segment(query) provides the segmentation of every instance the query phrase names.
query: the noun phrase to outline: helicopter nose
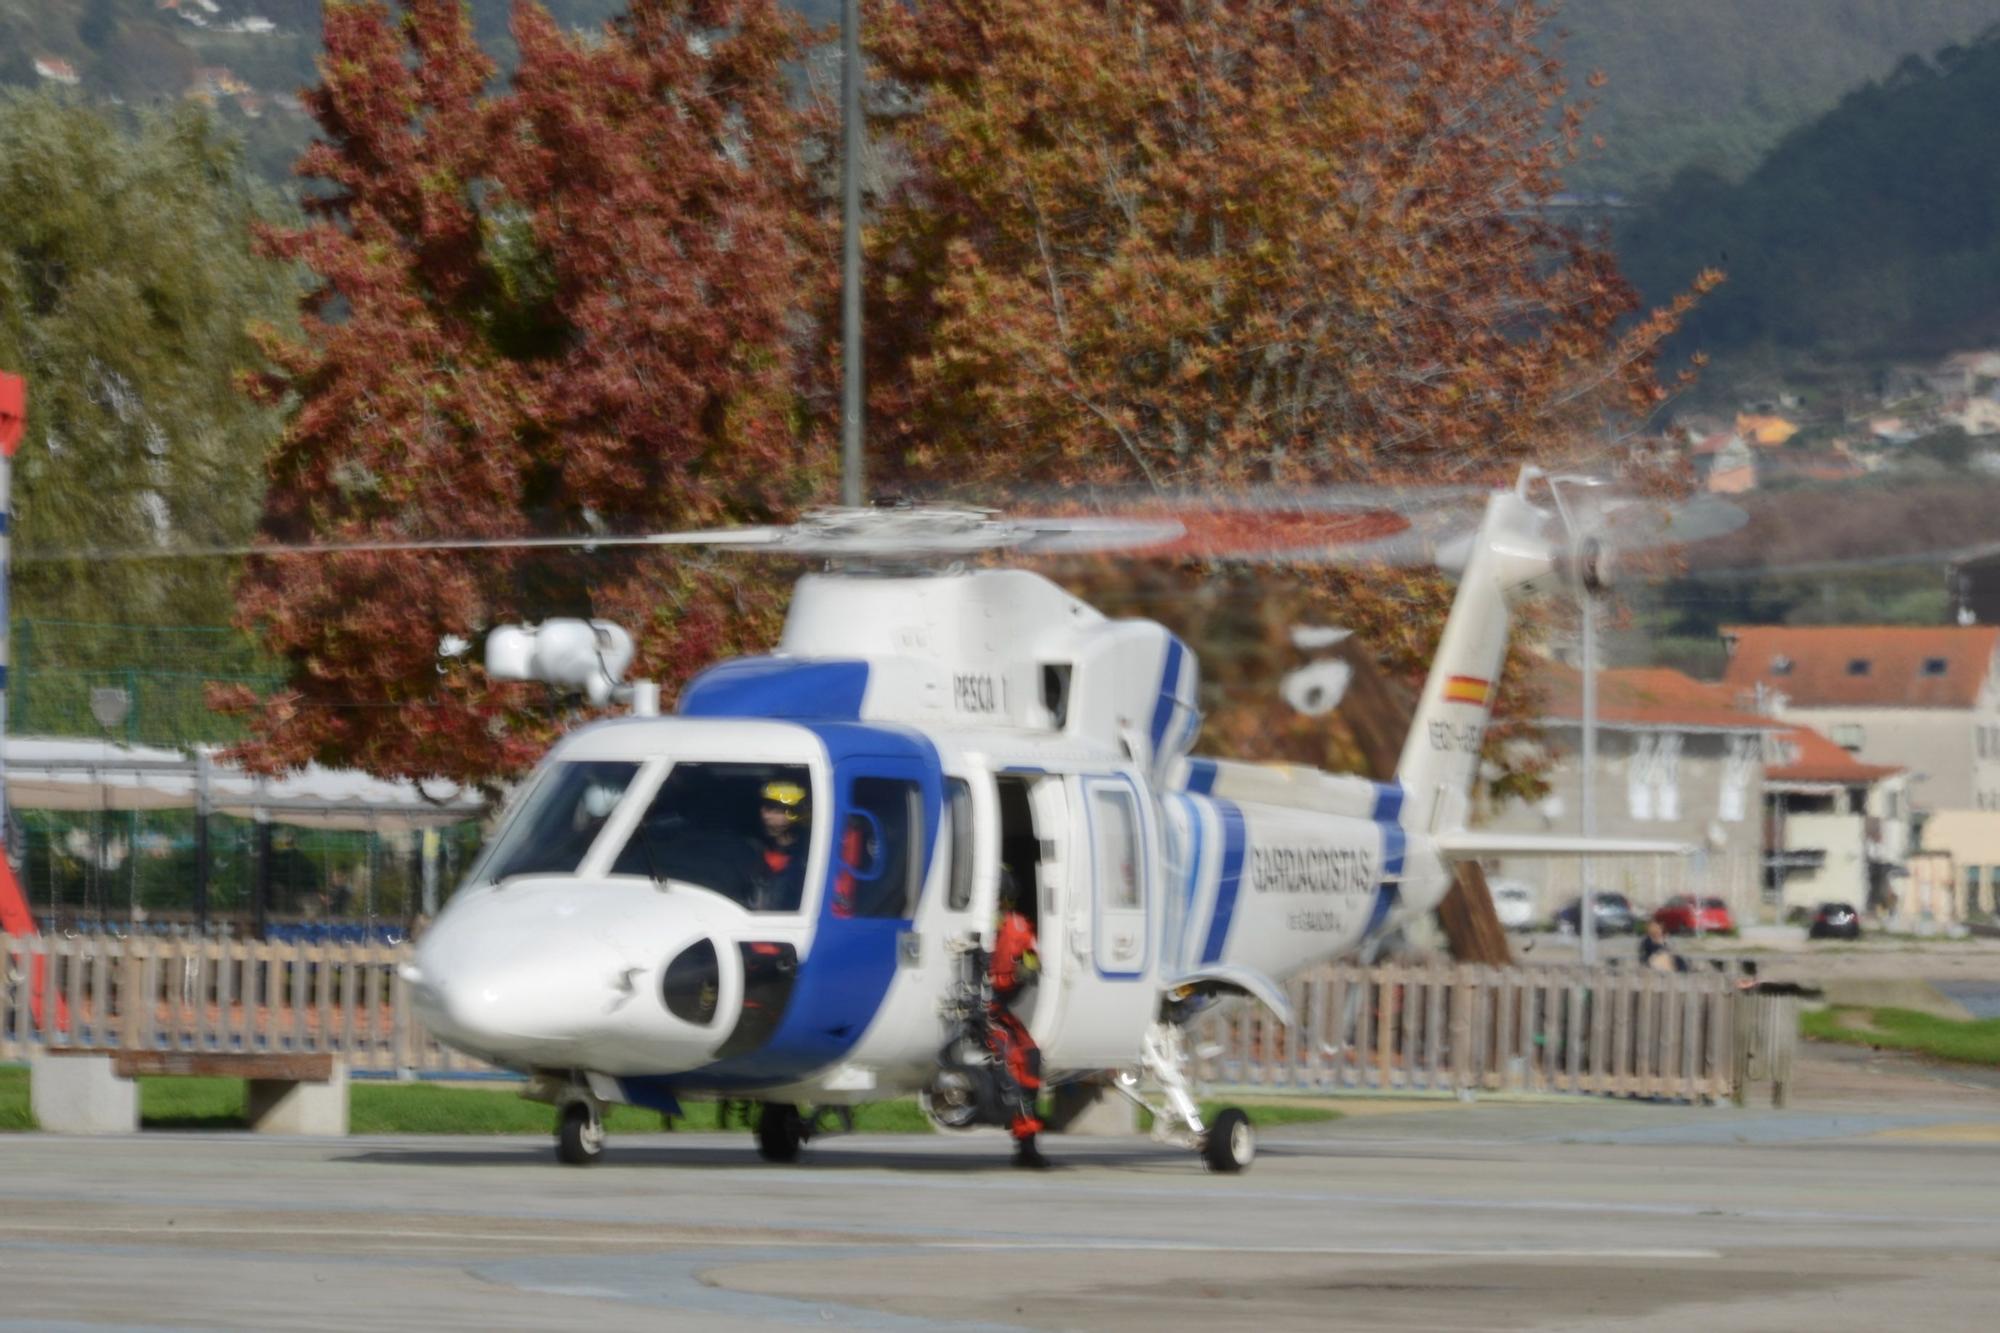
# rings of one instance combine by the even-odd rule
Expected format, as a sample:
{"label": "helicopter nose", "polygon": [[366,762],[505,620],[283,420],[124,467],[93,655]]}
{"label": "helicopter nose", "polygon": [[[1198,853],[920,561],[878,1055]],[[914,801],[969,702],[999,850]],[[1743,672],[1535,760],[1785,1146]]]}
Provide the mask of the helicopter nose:
{"label": "helicopter nose", "polygon": [[[468,902],[459,911],[443,914],[420,941],[415,964],[406,975],[418,1019],[444,1043],[501,1064],[522,1068],[573,1067],[609,1070],[636,1067],[662,1072],[705,1064],[716,1039],[720,987],[713,968],[675,969],[676,986],[660,987],[656,967],[640,964],[644,949],[628,928],[621,936],[615,909],[567,894],[530,889]],[[706,1005],[706,1013],[681,1013],[691,981],[694,1002]]]}
{"label": "helicopter nose", "polygon": [[620,998],[621,984],[630,985],[620,958],[610,946],[584,932],[544,931],[505,940],[488,930],[477,951],[441,948],[420,950],[413,999],[419,1017],[438,1038],[472,1051],[539,1064],[581,1060],[583,1044]]}

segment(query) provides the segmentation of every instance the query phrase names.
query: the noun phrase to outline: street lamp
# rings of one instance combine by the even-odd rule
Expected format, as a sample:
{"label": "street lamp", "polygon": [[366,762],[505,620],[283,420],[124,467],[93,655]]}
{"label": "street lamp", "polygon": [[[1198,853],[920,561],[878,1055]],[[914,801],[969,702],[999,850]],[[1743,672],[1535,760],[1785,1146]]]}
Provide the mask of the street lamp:
{"label": "street lamp", "polygon": [[[112,744],[112,735],[125,721],[130,712],[131,695],[128,690],[118,687],[95,687],[90,690],[89,703],[92,715],[106,734],[107,745]],[[101,890],[106,858],[109,797],[104,766],[99,765],[100,805],[98,813],[92,872]],[[128,902],[128,920],[132,917],[131,906]],[[108,900],[108,896],[100,892],[99,897]]]}
{"label": "street lamp", "polygon": [[[1589,840],[1596,836],[1595,782],[1597,741],[1596,618],[1596,592],[1602,587],[1601,552],[1595,537],[1586,537],[1564,489],[1584,490],[1605,485],[1604,479],[1571,475],[1547,477],[1549,489],[1564,528],[1572,582],[1581,619],[1581,733],[1580,812],[1582,837]],[[1582,885],[1579,926],[1583,964],[1590,966],[1597,962],[1593,860],[1586,854],[1578,859]]]}

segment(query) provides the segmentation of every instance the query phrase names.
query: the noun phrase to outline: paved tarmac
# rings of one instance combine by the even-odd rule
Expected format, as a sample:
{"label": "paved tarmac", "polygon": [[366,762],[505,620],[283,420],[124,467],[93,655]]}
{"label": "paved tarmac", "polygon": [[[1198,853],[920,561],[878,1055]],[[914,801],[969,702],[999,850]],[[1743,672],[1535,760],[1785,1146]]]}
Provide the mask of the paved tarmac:
{"label": "paved tarmac", "polygon": [[[1787,1112],[1575,1099],[1481,1103],[1355,1101],[1337,1124],[1272,1129],[1247,1175],[1206,1175],[1190,1155],[1132,1139],[1051,1142],[1060,1170],[1037,1176],[1008,1169],[1005,1139],[877,1136],[821,1141],[793,1168],[758,1163],[746,1134],[623,1136],[594,1169],[559,1168],[541,1140],[368,1138],[333,1141],[164,1132],[109,1139],[0,1136],[0,1328],[931,1328],[1586,1329],[1948,1329],[1990,1326],[2000,1283],[2000,1094],[1902,1069],[1896,1097],[1832,1096]],[[1833,1094],[1877,1073],[1867,1053],[1840,1053],[1814,1075]]]}

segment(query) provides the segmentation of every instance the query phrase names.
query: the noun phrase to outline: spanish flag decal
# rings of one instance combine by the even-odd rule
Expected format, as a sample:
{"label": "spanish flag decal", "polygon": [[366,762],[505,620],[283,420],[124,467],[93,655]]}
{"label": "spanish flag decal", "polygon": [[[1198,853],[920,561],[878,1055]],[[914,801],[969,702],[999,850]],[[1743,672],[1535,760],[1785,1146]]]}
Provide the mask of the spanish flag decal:
{"label": "spanish flag decal", "polygon": [[1453,675],[1446,678],[1444,685],[1443,698],[1445,702],[1470,704],[1485,708],[1490,702],[1492,687],[1489,681],[1473,677]]}

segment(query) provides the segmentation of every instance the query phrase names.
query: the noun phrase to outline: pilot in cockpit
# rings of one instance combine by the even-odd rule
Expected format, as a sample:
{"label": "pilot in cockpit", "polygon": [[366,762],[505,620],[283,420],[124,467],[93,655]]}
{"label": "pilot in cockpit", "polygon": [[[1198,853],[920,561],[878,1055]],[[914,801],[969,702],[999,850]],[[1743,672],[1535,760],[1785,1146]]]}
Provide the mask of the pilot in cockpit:
{"label": "pilot in cockpit", "polygon": [[760,793],[759,834],[756,840],[757,863],[753,868],[752,911],[795,911],[802,901],[811,813],[806,787],[794,782],[776,780],[765,783]]}

